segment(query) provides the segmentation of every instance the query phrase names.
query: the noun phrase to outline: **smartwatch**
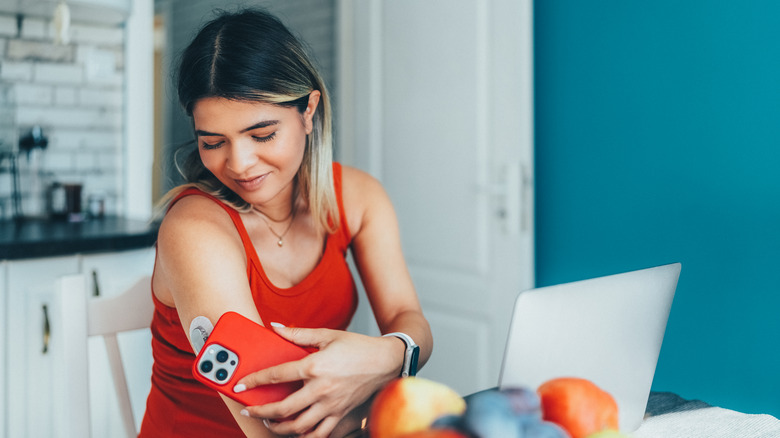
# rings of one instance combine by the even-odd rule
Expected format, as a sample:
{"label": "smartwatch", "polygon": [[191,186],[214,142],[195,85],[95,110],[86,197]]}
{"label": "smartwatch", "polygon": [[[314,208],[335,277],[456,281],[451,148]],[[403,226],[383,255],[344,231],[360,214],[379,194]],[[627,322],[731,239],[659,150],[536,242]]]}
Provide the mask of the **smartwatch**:
{"label": "smartwatch", "polygon": [[396,337],[402,340],[406,346],[402,371],[400,376],[405,377],[416,376],[418,365],[418,360],[420,348],[409,335],[399,332],[394,332],[383,335],[385,337]]}

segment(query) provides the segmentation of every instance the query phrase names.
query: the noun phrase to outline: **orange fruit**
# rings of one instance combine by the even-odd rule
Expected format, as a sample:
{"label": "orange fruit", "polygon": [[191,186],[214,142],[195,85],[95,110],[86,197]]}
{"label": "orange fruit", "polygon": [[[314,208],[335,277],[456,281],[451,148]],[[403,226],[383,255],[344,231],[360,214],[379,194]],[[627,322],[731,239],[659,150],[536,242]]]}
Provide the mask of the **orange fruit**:
{"label": "orange fruit", "polygon": [[584,438],[591,434],[608,429],[618,430],[618,409],[617,404],[612,396],[587,379],[568,377],[563,377],[550,380],[541,385],[537,390],[541,400],[543,419],[557,424],[563,428],[574,438]]}

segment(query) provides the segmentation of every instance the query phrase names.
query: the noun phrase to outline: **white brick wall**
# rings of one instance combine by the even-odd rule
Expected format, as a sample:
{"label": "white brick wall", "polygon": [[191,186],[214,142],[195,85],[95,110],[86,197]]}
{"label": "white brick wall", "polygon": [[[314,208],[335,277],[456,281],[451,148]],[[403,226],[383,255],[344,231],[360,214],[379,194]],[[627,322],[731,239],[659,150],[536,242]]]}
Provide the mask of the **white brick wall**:
{"label": "white brick wall", "polygon": [[46,85],[41,85],[33,83],[21,82],[15,85],[16,105],[36,105],[47,106],[53,104],[53,87]]}
{"label": "white brick wall", "polygon": [[48,63],[39,62],[34,65],[33,74],[33,80],[38,83],[63,84],[81,84],[84,80],[84,70],[83,66],[76,64],[70,64]]}
{"label": "white brick wall", "polygon": [[6,36],[15,37],[17,34],[17,22],[15,16],[9,15],[0,15],[0,36]]}
{"label": "white brick wall", "polygon": [[[123,85],[124,28],[74,23],[71,27],[71,43],[66,46],[53,45],[51,21],[25,17],[19,34],[15,15],[0,13],[0,81],[13,87],[15,98],[14,116],[20,134],[26,133],[34,125],[41,125],[50,142],[44,154],[43,167],[49,181],[84,184],[84,200],[92,193],[100,193],[106,197],[106,211],[111,215],[121,203],[122,183],[120,168],[123,155],[123,115],[125,99]],[[0,204],[9,205],[10,190],[5,183],[7,175],[0,174]]]}
{"label": "white brick wall", "polygon": [[50,20],[46,20],[34,18],[25,18],[22,23],[21,36],[24,39],[31,39],[36,40],[51,39],[53,35],[52,25]]}
{"label": "white brick wall", "polygon": [[60,106],[71,106],[77,104],[77,89],[73,87],[65,86],[59,86],[55,88],[54,95],[54,104]]}
{"label": "white brick wall", "polygon": [[39,125],[50,128],[112,128],[121,129],[122,117],[121,113],[114,111],[106,111],[102,109],[78,108],[25,106],[19,105],[17,108],[17,123],[21,126],[28,126]]}
{"label": "white brick wall", "polygon": [[121,46],[124,42],[124,29],[120,27],[113,28],[107,27],[100,27],[85,25],[73,24],[71,27],[71,38],[74,43],[79,44],[89,44],[97,46]]}
{"label": "white brick wall", "polygon": [[114,108],[118,108],[122,106],[124,96],[122,91],[109,89],[95,88],[83,88],[79,90],[78,96],[79,102],[82,106],[96,106]]}
{"label": "white brick wall", "polygon": [[0,65],[0,79],[11,82],[20,81],[30,81],[32,78],[33,64],[29,62],[17,62],[4,60]]}
{"label": "white brick wall", "polygon": [[8,43],[4,56],[9,59],[20,60],[32,59],[30,60],[43,59],[62,63],[73,62],[75,55],[75,51],[73,46],[67,45],[56,45],[50,42],[22,40],[18,39],[11,39]]}

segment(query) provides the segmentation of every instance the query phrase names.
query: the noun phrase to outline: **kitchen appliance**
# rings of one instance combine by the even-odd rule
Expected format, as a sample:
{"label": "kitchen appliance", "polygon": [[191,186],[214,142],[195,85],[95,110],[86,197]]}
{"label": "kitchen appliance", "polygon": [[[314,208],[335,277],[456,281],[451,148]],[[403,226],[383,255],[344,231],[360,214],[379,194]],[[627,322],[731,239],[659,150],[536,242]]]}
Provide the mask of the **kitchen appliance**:
{"label": "kitchen appliance", "polygon": [[18,147],[18,154],[15,158],[14,175],[14,199],[16,200],[15,217],[41,217],[47,214],[45,206],[46,186],[44,179],[43,167],[44,153],[48,145],[48,139],[44,134],[43,128],[39,125],[35,125],[19,138]]}

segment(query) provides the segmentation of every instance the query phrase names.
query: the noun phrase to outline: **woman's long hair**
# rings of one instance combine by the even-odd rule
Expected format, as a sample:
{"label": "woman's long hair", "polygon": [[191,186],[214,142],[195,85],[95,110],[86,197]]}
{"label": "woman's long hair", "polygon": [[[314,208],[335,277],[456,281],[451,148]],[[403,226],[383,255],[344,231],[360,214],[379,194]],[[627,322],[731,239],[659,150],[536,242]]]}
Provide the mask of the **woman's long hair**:
{"label": "woman's long hair", "polygon": [[[298,39],[273,15],[257,9],[246,9],[234,13],[222,12],[202,28],[182,54],[178,68],[177,83],[179,102],[191,118],[194,105],[202,98],[217,97],[240,101],[253,101],[295,108],[302,114],[306,109],[310,93],[316,89],[322,94],[314,115],[312,131],[308,136],[302,164],[296,176],[296,193],[307,205],[319,229],[332,233],[339,225],[339,212],[335,196],[332,167],[332,121],[330,99],[324,82]],[[202,164],[197,146],[178,167],[187,183],[171,190],[162,201],[166,204],[185,188],[194,186],[217,197],[242,212],[250,211],[252,206],[223,184]]]}

